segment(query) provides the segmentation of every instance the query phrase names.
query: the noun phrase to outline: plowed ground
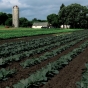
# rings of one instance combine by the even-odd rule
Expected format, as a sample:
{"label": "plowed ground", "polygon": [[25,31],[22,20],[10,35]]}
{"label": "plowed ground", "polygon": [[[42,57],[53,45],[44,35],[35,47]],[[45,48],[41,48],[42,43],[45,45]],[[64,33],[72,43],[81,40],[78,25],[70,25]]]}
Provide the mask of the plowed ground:
{"label": "plowed ground", "polygon": [[[86,49],[85,49],[83,53],[80,54],[70,62],[69,61],[69,65],[65,66],[64,68],[60,70],[59,74],[55,75],[51,80],[48,80],[48,82],[40,88],[76,88],[75,83],[81,79],[82,71],[82,69],[86,68],[85,67],[85,63],[88,62],[88,48]],[[18,82],[20,81],[18,80],[24,79],[28,77],[29,77],[29,75],[40,69],[46,65],[50,62],[56,61],[58,58],[70,52],[74,49],[78,47],[79,47],[79,45],[86,41],[87,40],[88,40],[88,39],[87,39],[84,40],[76,44],[72,47],[66,50],[60,54],[56,56],[53,58],[47,59],[49,60],[44,61],[37,65],[33,66],[29,68],[23,69],[22,66],[19,65],[19,63],[20,63],[27,59],[28,58],[25,58],[22,60],[18,62],[14,62],[8,65],[9,66],[6,66],[2,67],[7,69],[8,68],[12,69],[15,68],[17,69],[17,73],[15,74],[6,81],[0,81],[0,88],[6,88],[4,87],[8,86],[12,88],[12,85]],[[7,42],[12,42],[10,41],[14,42],[19,40],[17,39],[12,39],[10,40],[2,40],[3,42],[0,41],[1,44]],[[38,57],[44,54],[43,52],[42,54],[39,54],[38,56],[38,54],[32,57],[29,58]],[[21,40],[29,40],[28,38],[24,38]],[[58,47],[56,47],[51,50],[54,50],[56,48]],[[45,37],[47,36],[42,36]],[[2,68],[1,66],[0,69]],[[49,51],[51,51],[50,49]]]}

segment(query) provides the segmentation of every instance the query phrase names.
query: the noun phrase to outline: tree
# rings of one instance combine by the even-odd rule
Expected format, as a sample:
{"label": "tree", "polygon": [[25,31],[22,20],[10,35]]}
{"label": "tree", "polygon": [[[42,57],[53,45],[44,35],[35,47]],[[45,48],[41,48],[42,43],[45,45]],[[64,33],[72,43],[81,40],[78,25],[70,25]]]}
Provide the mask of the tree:
{"label": "tree", "polygon": [[51,14],[47,16],[47,20],[50,25],[51,23],[53,27],[58,27],[58,15],[55,14]]}
{"label": "tree", "polygon": [[5,25],[10,26],[12,26],[12,18],[8,18],[5,22]]}
{"label": "tree", "polygon": [[32,23],[25,18],[26,17],[22,17],[20,18],[19,19],[19,23],[20,27],[28,27],[32,26]]}
{"label": "tree", "polygon": [[8,18],[12,18],[12,14],[7,14]]}
{"label": "tree", "polygon": [[35,19],[32,19],[33,24],[34,22],[38,22],[37,18],[33,18]]}
{"label": "tree", "polygon": [[5,21],[9,18],[8,17],[6,13],[0,12],[0,25],[5,25]]}
{"label": "tree", "polygon": [[66,10],[64,6],[59,12],[58,16],[58,20],[59,28],[61,24],[62,25],[63,24],[64,26],[66,18],[65,14]]}
{"label": "tree", "polygon": [[[80,28],[81,27],[81,28],[85,28],[86,25],[86,23],[83,23],[83,22],[86,22],[88,20],[86,19],[86,14],[88,13],[88,9],[86,8],[86,6],[82,6],[79,4],[76,3],[75,4],[68,5],[67,7],[64,7],[59,11],[59,13],[58,13],[59,24],[68,24],[71,25],[72,28]],[[85,21],[84,21],[85,20]],[[81,22],[82,22],[82,23]],[[84,26],[83,26],[84,25]]]}
{"label": "tree", "polygon": [[62,3],[61,7],[60,5],[60,10],[64,7],[66,6]]}

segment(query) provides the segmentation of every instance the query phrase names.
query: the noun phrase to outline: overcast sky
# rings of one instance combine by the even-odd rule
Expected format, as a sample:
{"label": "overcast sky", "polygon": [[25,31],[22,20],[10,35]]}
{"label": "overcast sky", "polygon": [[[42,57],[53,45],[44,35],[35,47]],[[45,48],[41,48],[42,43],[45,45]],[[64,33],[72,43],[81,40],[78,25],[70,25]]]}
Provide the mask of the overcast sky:
{"label": "overcast sky", "polygon": [[54,13],[57,14],[62,3],[66,5],[65,6],[69,5],[73,3],[77,3],[82,5],[86,5],[84,6],[88,5],[88,0],[0,0],[0,12],[11,13],[12,13],[12,8],[14,5],[18,5],[20,12],[20,17],[24,17],[30,20],[32,20],[34,18],[45,20],[47,19],[47,15]]}

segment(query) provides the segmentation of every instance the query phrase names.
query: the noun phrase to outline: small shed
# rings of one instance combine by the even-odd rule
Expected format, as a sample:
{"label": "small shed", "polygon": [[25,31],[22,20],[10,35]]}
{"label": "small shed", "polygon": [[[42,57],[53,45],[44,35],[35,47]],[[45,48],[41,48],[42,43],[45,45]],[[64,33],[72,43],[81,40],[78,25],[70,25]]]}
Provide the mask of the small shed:
{"label": "small shed", "polygon": [[34,22],[32,26],[32,28],[48,28],[49,26],[48,27],[48,22]]}

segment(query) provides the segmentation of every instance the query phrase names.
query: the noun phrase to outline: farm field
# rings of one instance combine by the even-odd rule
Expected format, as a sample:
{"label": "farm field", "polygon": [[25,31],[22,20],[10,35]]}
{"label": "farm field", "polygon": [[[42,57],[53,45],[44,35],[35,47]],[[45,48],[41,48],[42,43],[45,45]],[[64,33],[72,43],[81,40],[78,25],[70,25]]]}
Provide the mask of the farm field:
{"label": "farm field", "polygon": [[[6,28],[0,27],[0,39],[7,39],[16,38],[20,37],[18,38],[23,37],[32,36],[39,35],[52,34],[57,33],[61,33],[66,32],[64,33],[68,32],[72,32],[82,30],[84,29],[58,29],[60,28],[56,29],[39,29],[25,28]],[[46,32],[46,30],[47,30],[47,31]]]}
{"label": "farm field", "polygon": [[86,68],[85,67],[85,63],[88,62],[88,30],[83,30],[81,31],[68,33],[66,34],[62,34],[58,36],[56,35],[44,35],[32,37],[26,37],[19,39],[21,38],[2,40],[0,42],[0,83],[0,88],[77,88],[76,86],[76,82],[79,81],[80,81],[82,74],[82,69]]}

